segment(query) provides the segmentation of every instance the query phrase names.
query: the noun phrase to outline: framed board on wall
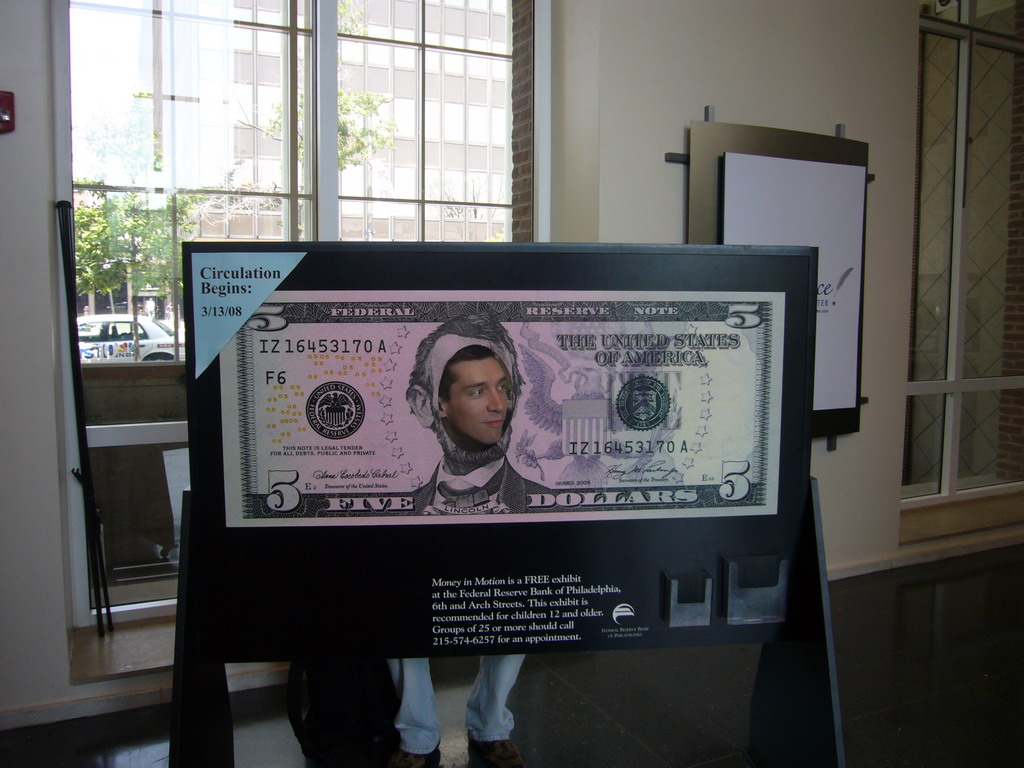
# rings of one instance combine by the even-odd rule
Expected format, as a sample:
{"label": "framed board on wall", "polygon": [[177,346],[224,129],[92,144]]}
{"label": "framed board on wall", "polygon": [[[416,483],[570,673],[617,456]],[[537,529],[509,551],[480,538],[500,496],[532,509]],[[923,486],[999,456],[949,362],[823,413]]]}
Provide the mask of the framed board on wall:
{"label": "framed board on wall", "polygon": [[843,138],[751,126],[697,122],[691,125],[690,181],[688,238],[693,242],[775,245],[802,244],[818,248],[819,256],[815,294],[817,323],[813,436],[834,435],[858,431],[861,404],[860,377],[864,240],[868,145]]}

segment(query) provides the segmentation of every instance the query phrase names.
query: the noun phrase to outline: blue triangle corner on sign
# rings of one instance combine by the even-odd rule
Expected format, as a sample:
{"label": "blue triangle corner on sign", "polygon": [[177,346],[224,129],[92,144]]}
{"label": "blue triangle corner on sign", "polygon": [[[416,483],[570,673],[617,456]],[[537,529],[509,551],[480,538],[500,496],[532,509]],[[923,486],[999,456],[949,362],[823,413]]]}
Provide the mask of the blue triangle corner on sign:
{"label": "blue triangle corner on sign", "polygon": [[238,330],[255,312],[305,256],[307,252],[256,252],[227,251],[192,254],[193,323],[195,343],[195,373],[197,377],[208,367]]}

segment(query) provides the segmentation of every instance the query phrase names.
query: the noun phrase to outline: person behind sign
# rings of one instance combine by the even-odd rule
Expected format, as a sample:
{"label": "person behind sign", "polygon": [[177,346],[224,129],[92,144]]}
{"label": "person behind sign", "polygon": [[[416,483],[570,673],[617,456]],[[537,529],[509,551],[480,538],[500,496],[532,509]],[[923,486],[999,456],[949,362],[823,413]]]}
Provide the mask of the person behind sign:
{"label": "person behind sign", "polygon": [[510,418],[522,386],[515,349],[504,327],[488,314],[478,314],[453,319],[440,326],[420,343],[406,396],[413,413],[421,424],[433,431],[442,449],[443,457],[431,479],[414,493],[415,512],[426,514],[477,514],[523,512],[526,506],[526,487],[522,477],[507,462],[506,455],[511,439]]}
{"label": "person behind sign", "polygon": [[[484,314],[456,318],[443,324],[420,343],[406,398],[420,423],[432,430],[442,447],[443,457],[431,479],[414,494],[416,511],[425,514],[485,514],[524,511],[526,499],[525,481],[508,463],[505,455],[510,441],[509,420],[521,386],[514,346],[505,329],[492,317]],[[465,722],[470,745],[482,755],[487,764],[496,768],[525,768],[524,758],[509,737],[515,721],[506,703],[525,656],[521,655],[481,656],[478,675],[466,704]],[[391,659],[388,663],[402,704],[394,722],[401,738],[387,768],[420,768],[438,763],[441,731],[427,658]]]}

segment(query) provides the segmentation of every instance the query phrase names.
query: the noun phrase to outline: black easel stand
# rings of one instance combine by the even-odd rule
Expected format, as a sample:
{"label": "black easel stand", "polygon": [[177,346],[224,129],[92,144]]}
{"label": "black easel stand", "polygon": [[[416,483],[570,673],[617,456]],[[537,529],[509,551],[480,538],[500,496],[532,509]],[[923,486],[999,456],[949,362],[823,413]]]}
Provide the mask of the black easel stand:
{"label": "black easel stand", "polygon": [[[811,477],[798,543],[784,640],[763,644],[751,702],[749,745],[743,753],[754,768],[845,768],[831,617],[817,484]],[[183,502],[177,623],[176,628],[173,704],[169,768],[234,768],[233,729],[224,664],[200,661],[198,627],[188,612],[202,597],[202,583],[189,573],[190,547],[201,546],[201,536],[190,542],[190,492],[185,492]]]}
{"label": "black easel stand", "polygon": [[178,594],[176,619],[172,709],[169,760],[169,768],[234,768],[232,719],[224,663],[201,662],[199,652],[199,635],[196,621],[189,621],[189,610],[201,597],[202,584],[189,571],[190,548],[200,542],[189,542],[191,495],[187,490],[183,495]]}
{"label": "black easel stand", "polygon": [[830,604],[824,554],[819,498],[816,479],[811,478],[796,557],[802,571],[794,579],[787,625],[787,639],[763,644],[751,702],[749,744],[744,754],[754,768],[846,768],[843,745]]}
{"label": "black easel stand", "polygon": [[102,526],[92,476],[85,421],[84,388],[78,339],[74,216],[73,205],[68,201],[59,201],[55,204],[61,249],[68,331],[70,369],[75,406],[77,437],[80,467],[71,470],[71,474],[82,484],[88,564],[99,637],[105,636],[104,617],[108,631],[114,630],[102,541]]}

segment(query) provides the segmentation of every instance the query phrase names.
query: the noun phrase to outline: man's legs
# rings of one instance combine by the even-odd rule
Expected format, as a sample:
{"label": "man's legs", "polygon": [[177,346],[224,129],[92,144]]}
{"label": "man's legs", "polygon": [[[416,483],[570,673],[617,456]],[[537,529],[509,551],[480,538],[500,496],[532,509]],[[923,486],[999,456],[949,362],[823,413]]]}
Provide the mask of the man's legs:
{"label": "man's legs", "polygon": [[388,664],[401,703],[394,725],[400,734],[400,748],[408,753],[426,755],[432,752],[439,744],[441,732],[427,657],[407,659],[389,659]]}
{"label": "man's legs", "polygon": [[524,655],[481,656],[479,670],[473,689],[467,702],[466,717],[466,727],[471,739],[480,742],[507,740],[514,725],[514,717],[506,705],[507,698],[516,681],[519,671],[524,659]]}

